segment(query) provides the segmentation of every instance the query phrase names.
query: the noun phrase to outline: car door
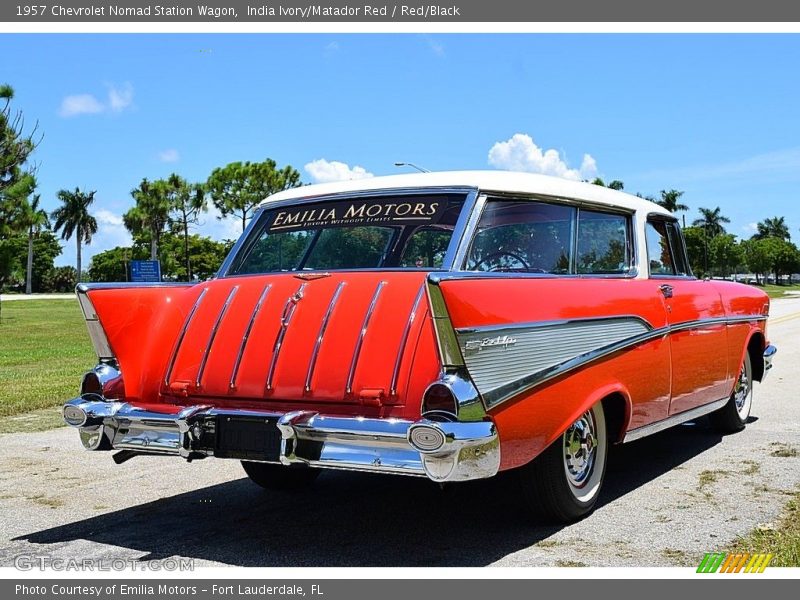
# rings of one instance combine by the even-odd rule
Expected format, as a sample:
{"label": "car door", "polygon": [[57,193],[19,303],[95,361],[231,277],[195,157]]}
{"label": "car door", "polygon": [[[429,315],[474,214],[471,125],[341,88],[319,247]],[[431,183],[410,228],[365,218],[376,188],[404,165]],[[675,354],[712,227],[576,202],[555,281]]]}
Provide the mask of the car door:
{"label": "car door", "polygon": [[662,295],[667,313],[672,367],[669,415],[673,415],[718,400],[726,395],[729,384],[727,357],[727,329],[724,307],[719,293],[709,281],[697,279],[691,276],[682,235],[675,219],[651,215],[646,223],[646,238],[650,280]]}

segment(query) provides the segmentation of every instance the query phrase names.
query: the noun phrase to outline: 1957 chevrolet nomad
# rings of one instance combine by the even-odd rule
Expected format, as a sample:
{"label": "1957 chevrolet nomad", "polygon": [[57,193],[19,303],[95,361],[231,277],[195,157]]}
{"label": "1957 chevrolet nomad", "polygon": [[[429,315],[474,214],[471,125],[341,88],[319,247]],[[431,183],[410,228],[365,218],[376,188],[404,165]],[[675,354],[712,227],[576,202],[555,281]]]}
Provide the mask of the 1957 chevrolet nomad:
{"label": "1957 chevrolet nomad", "polygon": [[724,433],[743,428],[751,411],[753,381],[764,379],[775,351],[764,335],[770,300],[759,290],[736,283],[698,280],[691,275],[680,228],[671,213],[648,201],[598,186],[533,175],[497,171],[414,174],[291,189],[267,199],[212,281],[189,284],[80,284],[77,293],[100,363],[83,377],[80,396],[64,404],[64,420],[79,429],[82,445],[91,450],[115,450],[118,464],[137,455],[175,455],[189,460],[210,457],[240,459],[249,478],[268,489],[289,489],[310,483],[322,468],[425,476],[436,482],[465,481],[516,468],[527,503],[548,517],[568,521],[584,516],[595,506],[604,476],[608,444],[633,440],[705,414]]}

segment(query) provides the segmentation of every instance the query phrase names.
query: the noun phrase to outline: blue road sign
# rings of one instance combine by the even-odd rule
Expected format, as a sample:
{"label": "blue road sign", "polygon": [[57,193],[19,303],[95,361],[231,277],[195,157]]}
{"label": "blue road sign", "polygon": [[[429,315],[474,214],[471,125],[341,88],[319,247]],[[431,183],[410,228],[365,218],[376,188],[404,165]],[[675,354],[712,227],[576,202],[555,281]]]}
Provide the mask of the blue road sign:
{"label": "blue road sign", "polygon": [[144,260],[131,260],[131,282],[161,282],[160,261]]}

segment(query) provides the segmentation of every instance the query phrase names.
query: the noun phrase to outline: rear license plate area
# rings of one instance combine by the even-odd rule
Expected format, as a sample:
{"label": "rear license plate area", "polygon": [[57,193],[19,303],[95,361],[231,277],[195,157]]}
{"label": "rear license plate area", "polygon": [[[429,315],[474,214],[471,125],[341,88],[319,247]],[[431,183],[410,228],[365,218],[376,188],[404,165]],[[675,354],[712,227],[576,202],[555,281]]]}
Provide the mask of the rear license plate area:
{"label": "rear license plate area", "polygon": [[227,458],[279,462],[281,436],[277,424],[277,418],[260,418],[218,415],[215,424],[215,442],[214,455],[220,458]]}

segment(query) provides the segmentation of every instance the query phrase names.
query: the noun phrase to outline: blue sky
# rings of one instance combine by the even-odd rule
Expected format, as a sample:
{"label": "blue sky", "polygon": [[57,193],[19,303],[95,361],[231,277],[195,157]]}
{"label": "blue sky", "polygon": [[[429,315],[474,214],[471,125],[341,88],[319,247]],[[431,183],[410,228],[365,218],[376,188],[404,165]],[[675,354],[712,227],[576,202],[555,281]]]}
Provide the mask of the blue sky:
{"label": "blue sky", "polygon": [[[97,189],[95,206],[101,229],[86,255],[128,242],[119,217],[132,203],[129,192],[143,177],[158,178],[176,172],[191,180],[203,181],[212,169],[232,161],[270,158],[301,170],[304,182],[396,173],[395,161],[411,161],[433,170],[497,168],[518,168],[576,178],[595,176],[624,180],[626,191],[653,194],[666,187],[684,190],[691,220],[698,206],[719,207],[732,221],[728,231],[748,238],[756,221],[775,215],[786,216],[794,240],[800,240],[800,77],[800,35],[535,34],[465,35],[262,34],[248,35],[98,35],[0,35],[1,79],[16,88],[15,107],[22,109],[29,124],[37,119],[45,137],[36,152],[41,195],[46,209],[55,209],[58,188]],[[200,231],[218,238],[236,236],[237,224],[217,221],[212,213]],[[67,243],[57,264],[74,263],[74,243]]]}

